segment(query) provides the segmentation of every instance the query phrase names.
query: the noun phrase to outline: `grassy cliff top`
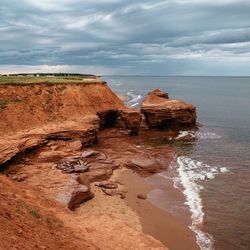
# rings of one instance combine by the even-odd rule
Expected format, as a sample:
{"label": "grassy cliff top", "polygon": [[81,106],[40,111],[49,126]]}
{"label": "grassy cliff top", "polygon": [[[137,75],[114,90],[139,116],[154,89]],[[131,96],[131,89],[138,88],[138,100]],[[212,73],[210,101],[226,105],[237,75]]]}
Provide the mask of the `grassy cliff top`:
{"label": "grassy cliff top", "polygon": [[85,78],[81,76],[52,76],[54,77],[46,76],[37,76],[39,77],[33,76],[6,76],[0,75],[0,85],[20,85],[41,84],[46,84],[50,85],[57,84],[66,84],[75,83],[79,84],[83,83],[84,84],[89,83],[104,83],[104,81],[99,78]]}

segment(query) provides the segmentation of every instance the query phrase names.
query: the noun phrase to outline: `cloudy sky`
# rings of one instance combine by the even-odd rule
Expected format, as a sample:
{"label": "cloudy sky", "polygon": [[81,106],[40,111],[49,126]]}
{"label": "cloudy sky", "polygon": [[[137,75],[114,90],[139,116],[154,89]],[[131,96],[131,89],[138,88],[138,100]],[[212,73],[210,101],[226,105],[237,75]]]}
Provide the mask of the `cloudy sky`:
{"label": "cloudy sky", "polygon": [[103,75],[118,74],[159,75],[250,75],[250,0],[160,0],[146,0],[142,1],[126,0],[1,0],[0,13],[0,72],[18,72],[31,71],[95,73]]}

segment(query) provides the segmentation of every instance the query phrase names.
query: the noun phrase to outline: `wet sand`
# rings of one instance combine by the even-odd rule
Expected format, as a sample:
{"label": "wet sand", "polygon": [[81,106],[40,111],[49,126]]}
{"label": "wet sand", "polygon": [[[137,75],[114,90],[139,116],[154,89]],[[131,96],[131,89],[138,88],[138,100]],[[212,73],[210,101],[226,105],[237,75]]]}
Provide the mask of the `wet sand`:
{"label": "wet sand", "polygon": [[151,204],[148,200],[138,199],[137,196],[139,194],[145,195],[152,190],[152,186],[147,183],[146,179],[141,177],[137,174],[131,170],[123,170],[121,171],[116,171],[113,177],[124,185],[128,191],[126,195],[125,201],[129,207],[131,207],[139,216],[142,227],[143,232],[151,235],[155,238],[159,240],[164,244],[171,250],[187,250],[200,249],[197,245],[195,236],[193,232],[186,226],[184,222],[176,218],[169,213]]}

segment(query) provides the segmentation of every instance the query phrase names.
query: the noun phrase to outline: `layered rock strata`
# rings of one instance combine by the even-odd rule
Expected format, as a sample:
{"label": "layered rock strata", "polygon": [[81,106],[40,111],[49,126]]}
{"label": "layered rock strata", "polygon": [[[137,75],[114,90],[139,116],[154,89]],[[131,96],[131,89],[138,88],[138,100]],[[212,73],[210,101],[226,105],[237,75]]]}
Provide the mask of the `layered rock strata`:
{"label": "layered rock strata", "polygon": [[177,100],[173,100],[168,98],[168,94],[163,92],[157,89],[148,94],[143,101],[141,108],[141,112],[145,115],[146,121],[149,127],[158,128],[176,128],[194,126],[196,122],[196,109],[193,105]]}
{"label": "layered rock strata", "polygon": [[138,135],[140,127],[141,127],[142,117],[141,113],[138,110],[134,109],[127,109],[120,110],[118,114],[117,125],[119,127],[125,128],[130,130],[130,135]]}
{"label": "layered rock strata", "polygon": [[15,134],[15,136],[7,136],[0,139],[0,165],[1,165],[10,160],[17,155],[33,148],[40,147],[45,144],[52,140],[80,140],[83,147],[90,146],[96,142],[97,138],[97,133],[99,129],[99,118],[95,115],[90,115],[76,121],[70,121],[62,123],[55,124],[34,129],[27,131],[23,131]]}

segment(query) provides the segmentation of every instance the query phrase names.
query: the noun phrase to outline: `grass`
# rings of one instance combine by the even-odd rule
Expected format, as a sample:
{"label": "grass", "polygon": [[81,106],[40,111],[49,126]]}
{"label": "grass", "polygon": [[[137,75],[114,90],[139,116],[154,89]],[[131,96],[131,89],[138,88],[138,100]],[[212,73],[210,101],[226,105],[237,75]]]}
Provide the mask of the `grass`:
{"label": "grass", "polygon": [[35,209],[31,209],[30,211],[31,215],[35,218],[41,218],[41,216],[37,210]]}
{"label": "grass", "polygon": [[63,227],[63,222],[62,222],[56,218],[54,217],[46,217],[46,221],[49,228],[52,229],[56,227]]}
{"label": "grass", "polygon": [[0,100],[0,108],[6,108],[9,102],[8,100]]}
{"label": "grass", "polygon": [[59,84],[74,83],[87,83],[98,82],[102,82],[101,80],[97,79],[91,79],[80,77],[61,77],[57,76],[53,77],[39,76],[41,77],[31,76],[6,76],[0,75],[0,85],[5,85],[3,84],[10,85],[25,85],[43,83],[49,85]]}
{"label": "grass", "polygon": [[5,108],[9,105],[7,104],[14,103],[21,102],[21,100],[4,100],[0,99],[0,108]]}

